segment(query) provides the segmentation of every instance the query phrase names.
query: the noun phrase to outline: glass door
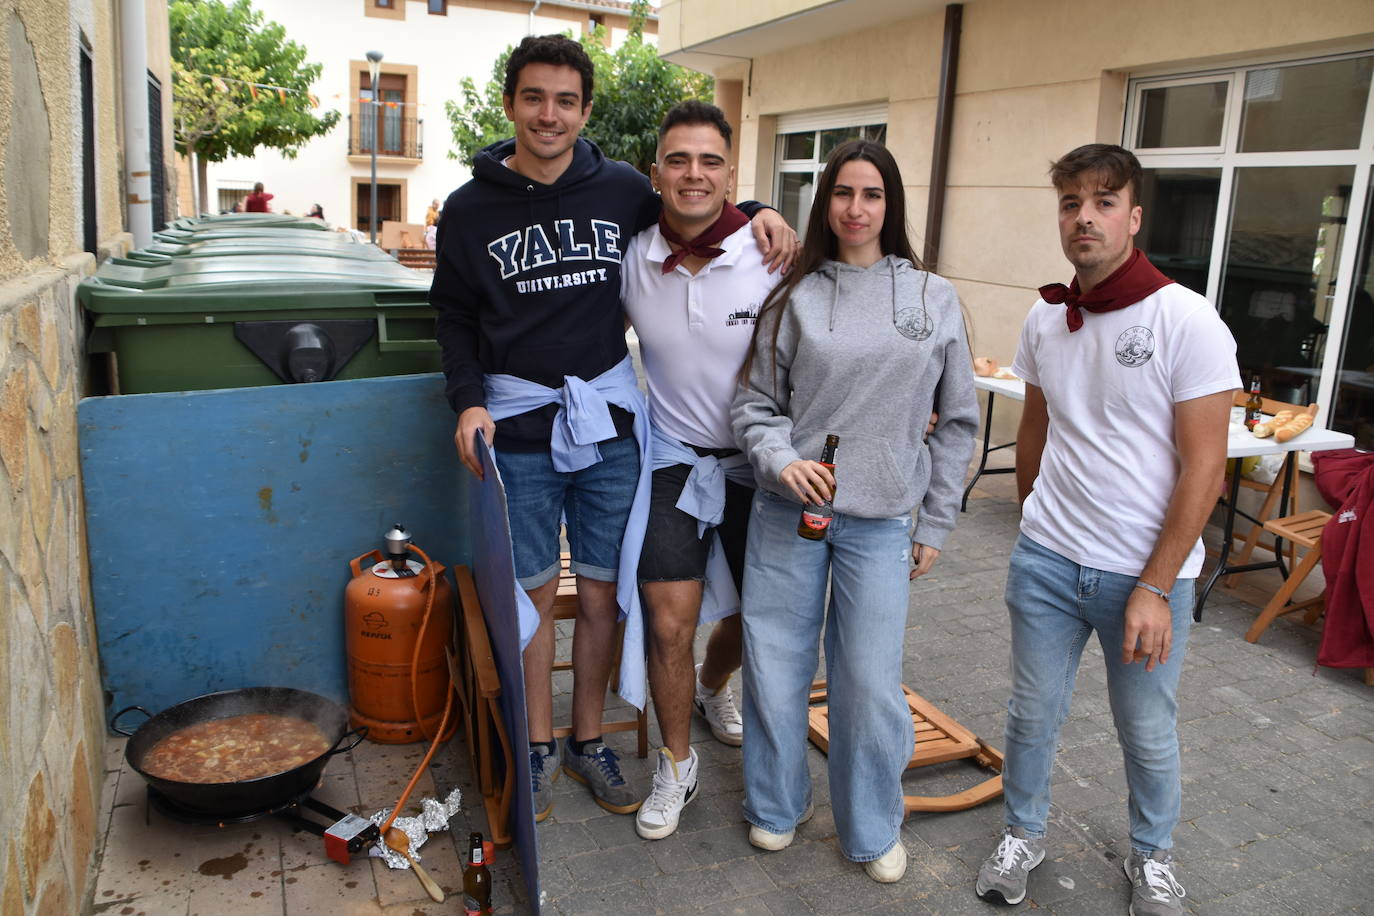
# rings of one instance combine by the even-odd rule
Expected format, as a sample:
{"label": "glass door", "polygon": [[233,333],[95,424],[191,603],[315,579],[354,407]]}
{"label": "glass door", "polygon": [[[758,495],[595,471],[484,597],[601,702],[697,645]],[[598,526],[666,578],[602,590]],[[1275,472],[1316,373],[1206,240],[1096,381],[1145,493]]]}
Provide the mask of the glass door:
{"label": "glass door", "polygon": [[1374,451],[1374,268],[1374,187],[1369,187],[1360,228],[1360,247],[1345,315],[1343,341],[1335,386],[1335,395],[1330,426],[1354,434],[1357,447]]}
{"label": "glass door", "polygon": [[1371,336],[1370,195],[1374,156],[1374,53],[1369,49],[1321,58],[1249,65],[1132,80],[1125,142],[1136,152],[1145,171],[1140,195],[1144,213],[1137,244],[1164,273],[1212,300],[1236,339],[1243,379],[1260,376],[1263,393],[1281,401],[1320,404],[1319,422],[1356,435],[1366,448],[1374,444],[1374,383],[1374,340]]}

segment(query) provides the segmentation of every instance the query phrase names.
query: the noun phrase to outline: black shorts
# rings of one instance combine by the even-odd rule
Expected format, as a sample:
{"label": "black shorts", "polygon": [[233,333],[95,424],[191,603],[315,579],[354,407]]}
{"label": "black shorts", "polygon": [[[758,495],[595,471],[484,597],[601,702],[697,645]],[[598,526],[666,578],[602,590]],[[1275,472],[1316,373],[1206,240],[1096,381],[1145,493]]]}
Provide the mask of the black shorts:
{"label": "black shorts", "polygon": [[[675,507],[692,466],[683,464],[658,469],[652,473],[650,509],[638,570],[638,583],[661,581],[704,580],[710,543],[709,537],[698,537],[698,520]],[[736,587],[741,593],[748,525],[754,489],[727,480],[725,506],[721,524],[716,528]],[[693,449],[700,453],[724,457],[736,451]]]}

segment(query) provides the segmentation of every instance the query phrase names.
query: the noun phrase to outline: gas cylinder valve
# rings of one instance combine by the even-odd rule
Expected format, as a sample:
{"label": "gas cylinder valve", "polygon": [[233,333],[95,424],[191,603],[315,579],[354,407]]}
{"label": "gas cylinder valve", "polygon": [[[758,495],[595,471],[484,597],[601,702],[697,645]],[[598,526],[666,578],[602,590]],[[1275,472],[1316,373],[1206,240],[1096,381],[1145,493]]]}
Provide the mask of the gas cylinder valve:
{"label": "gas cylinder valve", "polygon": [[384,536],[386,554],[391,562],[393,568],[404,575],[408,564],[409,546],[412,542],[412,537],[401,524],[397,523]]}

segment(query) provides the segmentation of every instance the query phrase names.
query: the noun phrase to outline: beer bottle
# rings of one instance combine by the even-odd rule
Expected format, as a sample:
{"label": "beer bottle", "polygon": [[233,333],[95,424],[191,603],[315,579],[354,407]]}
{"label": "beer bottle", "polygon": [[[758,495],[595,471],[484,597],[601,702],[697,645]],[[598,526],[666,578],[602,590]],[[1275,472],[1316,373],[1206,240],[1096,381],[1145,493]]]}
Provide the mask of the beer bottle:
{"label": "beer bottle", "polygon": [[464,909],[466,916],[488,916],[492,913],[491,902],[491,877],[484,858],[484,846],[481,832],[475,832],[470,835],[470,860],[463,873]]}
{"label": "beer bottle", "polygon": [[[824,501],[819,505],[808,503],[804,504],[796,531],[801,537],[812,540],[822,540],[833,517],[833,491],[831,498]],[[821,464],[833,472],[839,439],[837,435],[831,434],[827,436],[820,461]]]}
{"label": "beer bottle", "polygon": [[1249,397],[1245,405],[1245,413],[1244,424],[1247,430],[1253,431],[1254,427],[1259,423],[1262,417],[1262,400],[1260,392],[1260,379],[1257,374],[1252,380]]}

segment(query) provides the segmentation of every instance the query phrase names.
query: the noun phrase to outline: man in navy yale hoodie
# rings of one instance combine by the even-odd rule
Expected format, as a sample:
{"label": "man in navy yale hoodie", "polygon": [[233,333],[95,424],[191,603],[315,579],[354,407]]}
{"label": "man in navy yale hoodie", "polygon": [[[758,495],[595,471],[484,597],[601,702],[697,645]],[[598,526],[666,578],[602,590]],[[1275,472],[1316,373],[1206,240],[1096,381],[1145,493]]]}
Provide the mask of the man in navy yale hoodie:
{"label": "man in navy yale hoodie", "polygon": [[[647,417],[626,346],[620,295],[621,253],[635,233],[657,221],[660,205],[646,178],[626,163],[607,160],[595,145],[578,137],[591,112],[594,67],[578,43],[562,36],[526,37],[511,55],[505,74],[504,105],[516,136],[483,149],[475,159],[472,179],[447,198],[437,232],[438,262],[431,292],[450,403],[459,417],[455,439],[464,466],[481,478],[474,437],[480,432],[493,445],[507,498],[516,576],[539,615],[539,627],[523,652],[535,820],[548,816],[559,767],[590,788],[599,805],[618,814],[634,812],[641,801],[621,775],[615,755],[601,741],[601,724],[620,607],[616,596],[621,540],[640,476]],[[555,643],[551,611],[558,583],[560,518],[565,520],[580,604],[574,638],[572,734],[564,749],[553,739],[551,679]],[[777,240],[765,258],[794,252],[795,235],[775,212],[766,210],[759,232]]]}

